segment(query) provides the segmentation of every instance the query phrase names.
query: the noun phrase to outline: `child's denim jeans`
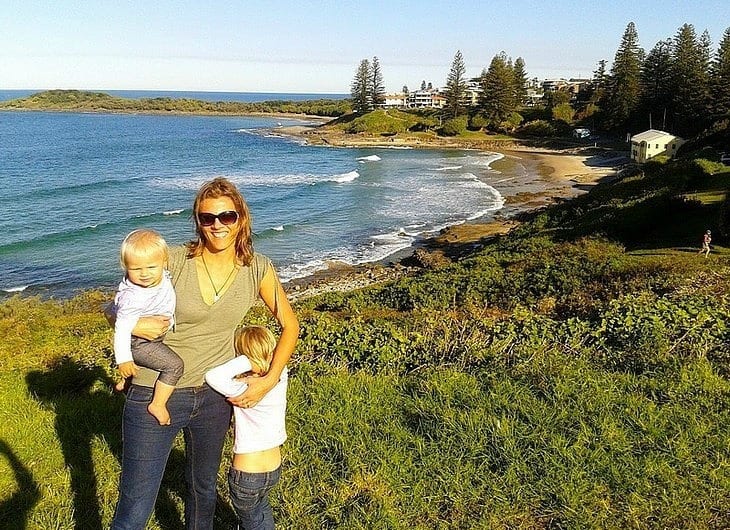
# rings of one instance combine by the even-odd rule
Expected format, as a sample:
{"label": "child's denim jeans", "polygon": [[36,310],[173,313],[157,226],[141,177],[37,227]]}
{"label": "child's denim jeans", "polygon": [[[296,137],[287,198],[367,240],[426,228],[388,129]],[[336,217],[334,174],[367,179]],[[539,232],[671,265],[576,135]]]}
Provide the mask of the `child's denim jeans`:
{"label": "child's denim jeans", "polygon": [[249,473],[231,468],[228,473],[229,489],[231,501],[237,515],[240,530],[275,530],[272,509],[268,499],[268,493],[276,484],[279,480],[281,472],[281,466],[274,471],[263,473]]}

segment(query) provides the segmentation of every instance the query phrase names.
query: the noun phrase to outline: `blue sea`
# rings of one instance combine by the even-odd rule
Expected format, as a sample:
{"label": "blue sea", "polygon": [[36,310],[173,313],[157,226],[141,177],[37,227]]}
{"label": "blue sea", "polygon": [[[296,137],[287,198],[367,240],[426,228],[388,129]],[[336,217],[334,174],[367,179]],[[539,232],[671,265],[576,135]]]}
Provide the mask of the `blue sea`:
{"label": "blue sea", "polygon": [[474,219],[488,220],[504,206],[503,189],[520,169],[512,164],[499,169],[501,154],[476,151],[313,147],[276,131],[283,126],[305,123],[294,119],[247,117],[134,115],[92,113],[0,112],[0,295],[7,297],[17,293],[67,299],[85,288],[113,288],[121,277],[117,251],[125,234],[139,227],[157,228],[172,245],[192,239],[191,204],[199,185],[216,176],[226,176],[240,187],[252,211],[255,249],[271,257],[284,281],[307,276],[337,261],[355,264],[381,260],[444,227]]}

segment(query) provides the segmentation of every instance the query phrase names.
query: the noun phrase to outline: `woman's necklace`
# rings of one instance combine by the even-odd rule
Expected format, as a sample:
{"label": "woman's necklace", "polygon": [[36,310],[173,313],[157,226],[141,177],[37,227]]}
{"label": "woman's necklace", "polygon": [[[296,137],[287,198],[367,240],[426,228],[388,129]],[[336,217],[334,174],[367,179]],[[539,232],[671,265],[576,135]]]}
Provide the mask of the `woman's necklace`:
{"label": "woman's necklace", "polygon": [[225,287],[236,269],[237,268],[235,264],[224,281],[220,288],[216,288],[215,284],[210,273],[203,255],[201,253],[201,259],[203,263],[204,267],[206,273],[210,283],[214,291],[214,302],[217,302],[220,298],[221,292]]}

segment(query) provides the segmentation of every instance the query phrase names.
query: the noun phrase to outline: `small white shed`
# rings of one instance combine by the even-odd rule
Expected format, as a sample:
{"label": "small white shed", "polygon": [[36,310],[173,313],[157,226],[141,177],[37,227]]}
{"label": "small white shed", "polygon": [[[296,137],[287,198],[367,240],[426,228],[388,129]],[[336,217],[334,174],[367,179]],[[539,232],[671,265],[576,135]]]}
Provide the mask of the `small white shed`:
{"label": "small white shed", "polygon": [[651,129],[631,137],[631,158],[639,163],[643,163],[652,158],[659,155],[665,155],[672,158],[676,155],[678,149],[685,141],[679,137],[673,135],[664,131]]}

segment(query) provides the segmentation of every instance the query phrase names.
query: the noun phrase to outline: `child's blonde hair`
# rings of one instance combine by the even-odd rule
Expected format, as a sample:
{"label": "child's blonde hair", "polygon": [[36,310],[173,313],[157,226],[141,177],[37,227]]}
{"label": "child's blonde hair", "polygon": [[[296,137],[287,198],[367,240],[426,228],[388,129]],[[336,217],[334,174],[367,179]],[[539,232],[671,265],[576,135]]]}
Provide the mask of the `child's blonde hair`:
{"label": "child's blonde hair", "polygon": [[252,325],[237,329],[234,338],[234,347],[237,355],[244,355],[250,360],[252,365],[256,367],[262,375],[268,372],[272,357],[273,352],[276,346],[276,339],[272,332],[264,326]]}
{"label": "child's blonde hair", "polygon": [[168,245],[162,236],[156,231],[149,229],[139,229],[131,232],[126,236],[121,245],[120,252],[120,264],[126,271],[128,258],[133,255],[144,258],[159,255],[163,257],[163,261],[167,264],[169,255]]}

